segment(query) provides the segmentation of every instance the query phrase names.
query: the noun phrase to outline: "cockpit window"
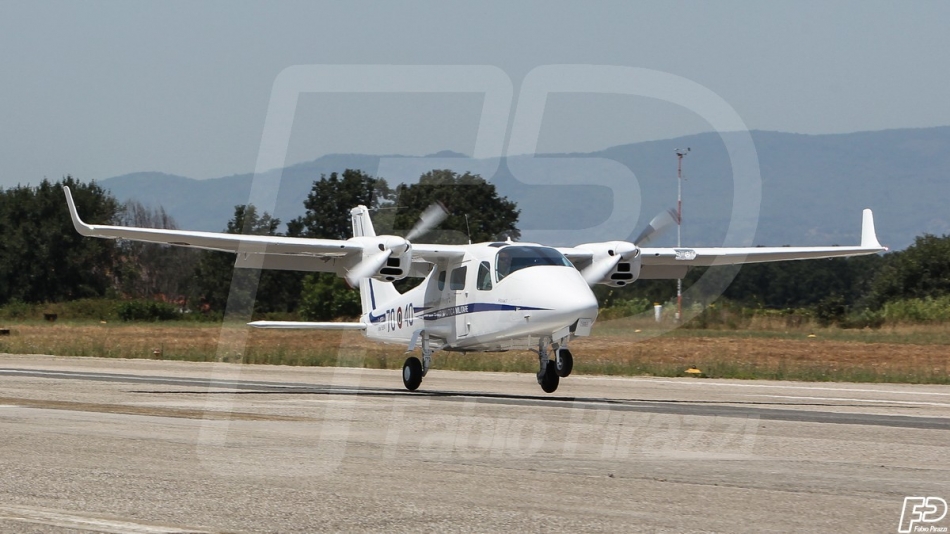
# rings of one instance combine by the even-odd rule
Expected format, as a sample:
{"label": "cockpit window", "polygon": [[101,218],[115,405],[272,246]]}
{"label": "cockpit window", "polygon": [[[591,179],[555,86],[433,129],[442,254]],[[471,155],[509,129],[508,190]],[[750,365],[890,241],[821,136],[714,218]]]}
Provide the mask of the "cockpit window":
{"label": "cockpit window", "polygon": [[563,254],[554,249],[546,247],[522,246],[509,246],[500,249],[496,257],[496,267],[497,279],[500,280],[512,273],[525,268],[541,265],[554,266],[566,266],[571,267],[572,265]]}

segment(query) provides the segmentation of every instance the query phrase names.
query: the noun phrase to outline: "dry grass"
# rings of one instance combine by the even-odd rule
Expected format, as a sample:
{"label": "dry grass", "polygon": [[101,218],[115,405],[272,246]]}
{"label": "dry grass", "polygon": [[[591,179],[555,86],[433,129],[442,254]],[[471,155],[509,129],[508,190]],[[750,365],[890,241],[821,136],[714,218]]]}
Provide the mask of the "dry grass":
{"label": "dry grass", "polygon": [[[850,331],[833,328],[821,330],[753,327],[740,331],[678,329],[664,333],[651,323],[609,321],[596,331],[596,336],[572,342],[576,373],[594,374],[678,376],[693,365],[712,377],[927,383],[950,383],[950,333],[942,326],[911,326],[871,331]],[[10,325],[12,335],[0,337],[0,352],[203,361],[227,361],[292,365],[336,365],[399,369],[406,356],[402,347],[374,344],[358,334],[336,332],[255,330],[239,325],[180,323],[174,324],[26,323]],[[538,360],[529,351],[493,354],[437,353],[434,365],[445,369],[535,372]]]}

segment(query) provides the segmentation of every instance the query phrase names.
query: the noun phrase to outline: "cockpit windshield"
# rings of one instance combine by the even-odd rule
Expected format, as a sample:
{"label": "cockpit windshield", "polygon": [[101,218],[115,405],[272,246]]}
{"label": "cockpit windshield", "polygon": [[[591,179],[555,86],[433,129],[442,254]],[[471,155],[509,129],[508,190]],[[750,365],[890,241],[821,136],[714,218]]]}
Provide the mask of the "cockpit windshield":
{"label": "cockpit windshield", "polygon": [[496,257],[496,274],[499,281],[510,274],[524,268],[542,265],[551,266],[565,266],[572,267],[572,263],[562,254],[553,248],[532,246],[507,246],[500,249]]}

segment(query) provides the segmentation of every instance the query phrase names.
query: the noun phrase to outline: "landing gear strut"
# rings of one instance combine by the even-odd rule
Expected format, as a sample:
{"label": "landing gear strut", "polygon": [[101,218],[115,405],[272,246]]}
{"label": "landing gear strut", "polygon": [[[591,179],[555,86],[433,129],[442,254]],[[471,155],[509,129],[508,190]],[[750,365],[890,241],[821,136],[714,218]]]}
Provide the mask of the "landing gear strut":
{"label": "landing gear strut", "polygon": [[557,388],[559,384],[559,376],[557,370],[557,363],[550,359],[547,348],[551,341],[549,337],[539,339],[539,343],[537,352],[539,357],[539,370],[537,374],[537,380],[543,391],[547,393],[553,393]]}

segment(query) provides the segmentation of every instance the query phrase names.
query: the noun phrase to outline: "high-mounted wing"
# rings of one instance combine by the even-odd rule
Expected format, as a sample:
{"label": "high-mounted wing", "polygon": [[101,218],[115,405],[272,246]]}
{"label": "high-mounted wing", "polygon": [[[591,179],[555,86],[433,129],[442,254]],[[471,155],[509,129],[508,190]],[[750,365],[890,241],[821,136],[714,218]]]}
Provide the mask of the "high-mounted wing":
{"label": "high-mounted wing", "polygon": [[798,247],[751,247],[719,248],[641,248],[642,265],[674,265],[685,264],[693,266],[730,265],[778,261],[845,257],[872,254],[888,250],[879,243],[875,233],[872,210],[866,208],[863,212],[861,245],[855,246]]}
{"label": "high-mounted wing", "polygon": [[[346,240],[317,239],[279,236],[252,235],[86,224],[80,217],[68,187],[63,187],[71,218],[77,232],[84,236],[112,239],[121,239],[237,253],[236,266],[269,269],[324,272],[332,272],[349,279],[354,286],[359,279],[370,276],[390,281],[408,276],[424,276],[433,264],[442,264],[452,259],[460,258],[464,253],[463,247],[450,245],[410,244],[407,239],[395,236],[375,236],[366,207],[353,208],[361,229],[356,237]],[[410,233],[418,234],[440,221],[442,217],[438,213],[428,212],[423,214],[423,221]],[[380,263],[381,251],[386,254]]]}
{"label": "high-mounted wing", "polygon": [[364,245],[348,241],[277,236],[234,234],[88,224],[81,220],[68,186],[64,188],[71,218],[77,232],[84,236],[112,239],[121,239],[238,253],[246,260],[248,255],[264,254],[264,268],[269,268],[334,272],[336,260],[352,256],[359,256],[364,249]]}
{"label": "high-mounted wing", "polygon": [[597,283],[615,286],[623,286],[637,279],[663,279],[682,278],[690,267],[757,263],[779,261],[846,257],[873,254],[888,250],[877,240],[871,209],[863,211],[861,244],[856,246],[796,247],[720,247],[698,248],[690,247],[668,248],[641,248],[629,242],[615,242],[593,243],[560,249],[588,279],[591,284]]}
{"label": "high-mounted wing", "polygon": [[413,249],[414,253],[413,257],[414,261],[421,261],[434,264],[443,264],[451,260],[463,258],[465,251],[465,247],[461,245],[446,245],[424,244],[419,244],[413,243]]}

